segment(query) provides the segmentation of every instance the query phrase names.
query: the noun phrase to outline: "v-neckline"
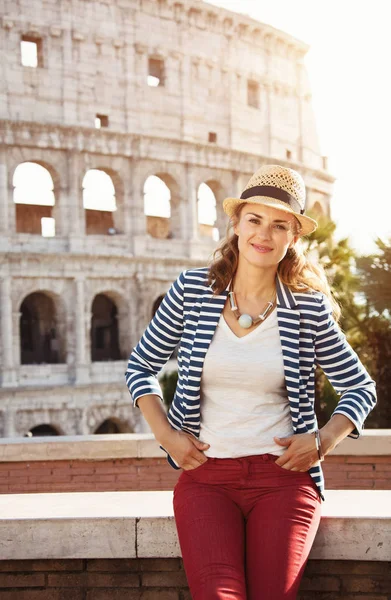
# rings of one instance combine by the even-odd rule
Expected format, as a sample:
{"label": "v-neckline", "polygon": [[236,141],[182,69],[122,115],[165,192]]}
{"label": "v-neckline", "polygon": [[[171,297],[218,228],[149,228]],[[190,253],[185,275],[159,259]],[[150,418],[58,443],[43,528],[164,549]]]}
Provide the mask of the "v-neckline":
{"label": "v-neckline", "polygon": [[272,312],[263,322],[259,323],[257,327],[245,335],[243,336],[237,336],[230,327],[227,322],[223,313],[221,313],[221,318],[220,320],[223,328],[231,338],[237,342],[241,343],[242,341],[246,339],[250,336],[252,336],[257,333],[259,329],[263,329],[266,322],[267,322],[277,309],[275,306]]}

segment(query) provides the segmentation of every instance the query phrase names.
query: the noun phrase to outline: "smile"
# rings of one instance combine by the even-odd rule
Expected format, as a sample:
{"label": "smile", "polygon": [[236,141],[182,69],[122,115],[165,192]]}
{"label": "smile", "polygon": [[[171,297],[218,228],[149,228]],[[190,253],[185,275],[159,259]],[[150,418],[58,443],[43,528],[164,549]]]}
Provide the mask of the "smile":
{"label": "smile", "polygon": [[258,252],[261,253],[265,253],[270,252],[273,250],[271,249],[263,246],[259,246],[252,244],[253,248]]}

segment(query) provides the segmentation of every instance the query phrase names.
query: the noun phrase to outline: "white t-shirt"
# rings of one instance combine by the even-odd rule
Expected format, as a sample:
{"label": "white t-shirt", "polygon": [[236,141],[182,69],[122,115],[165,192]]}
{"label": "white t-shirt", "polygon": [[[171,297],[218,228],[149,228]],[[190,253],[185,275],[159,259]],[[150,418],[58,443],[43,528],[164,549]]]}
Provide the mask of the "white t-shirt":
{"label": "white t-shirt", "polygon": [[211,444],[204,454],[210,457],[237,457],[256,454],[270,453],[276,455],[284,454],[286,448],[275,443],[272,436],[283,437],[292,435],[293,431],[287,391],[285,385],[283,358],[279,333],[276,307],[270,315],[251,332],[240,338],[229,327],[222,313],[205,358],[201,380],[201,424],[199,440]]}

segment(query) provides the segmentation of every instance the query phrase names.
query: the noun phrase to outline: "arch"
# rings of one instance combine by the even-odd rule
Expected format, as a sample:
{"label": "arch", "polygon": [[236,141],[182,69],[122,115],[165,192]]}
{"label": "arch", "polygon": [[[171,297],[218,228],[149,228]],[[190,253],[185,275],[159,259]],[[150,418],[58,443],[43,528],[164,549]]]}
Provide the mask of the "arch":
{"label": "arch", "polygon": [[121,359],[119,340],[118,313],[116,303],[106,294],[100,293],[95,296],[92,303],[91,314],[91,327],[90,331],[91,357],[91,362],[104,361],[113,361]]}
{"label": "arch", "polygon": [[16,222],[16,233],[29,233],[41,235],[45,237],[53,237],[55,234],[55,221],[53,217],[53,208],[55,205],[55,185],[51,172],[46,165],[36,161],[33,162],[28,161],[17,164],[12,177],[13,187],[13,198],[15,206]]}
{"label": "arch", "polygon": [[115,417],[106,418],[95,430],[93,434],[116,434],[123,433],[127,432],[128,428],[126,424],[122,423],[121,420]]}
{"label": "arch", "polygon": [[144,203],[144,212],[146,216],[147,233],[155,238],[167,239],[168,238],[176,238],[181,236],[181,228],[179,207],[180,203],[180,192],[178,183],[170,174],[158,171],[147,176],[143,185]]}
{"label": "arch", "polygon": [[210,189],[213,194],[215,199],[216,213],[216,218],[213,227],[215,231],[210,232],[208,237],[212,237],[216,242],[225,235],[227,216],[224,212],[222,207],[222,203],[227,194],[224,187],[217,179],[211,178],[206,177],[203,182]]}
{"label": "arch", "polygon": [[21,364],[54,364],[64,362],[64,345],[60,329],[58,325],[58,318],[56,304],[55,300],[51,294],[41,291],[36,291],[27,295],[21,303],[20,308],[19,334],[20,338],[20,358]]}
{"label": "arch", "polygon": [[32,437],[55,436],[61,435],[61,434],[57,428],[50,424],[43,423],[35,426],[30,429],[28,433],[32,435]]}
{"label": "arch", "polygon": [[198,226],[199,232],[201,236],[210,237],[216,241],[219,239],[218,230],[216,226],[217,216],[217,203],[215,195],[213,191],[209,185],[203,182],[199,186],[197,192],[197,204]]}
{"label": "arch", "polygon": [[315,212],[313,213],[319,216],[323,216],[325,213],[324,209],[322,205],[319,201],[315,201],[315,202],[312,207],[312,211]]}
{"label": "arch", "polygon": [[107,169],[92,168],[87,170],[83,177],[82,184],[83,207],[85,211],[86,231],[87,235],[103,235],[116,232],[114,225],[113,213],[117,210],[116,192],[113,180]]}

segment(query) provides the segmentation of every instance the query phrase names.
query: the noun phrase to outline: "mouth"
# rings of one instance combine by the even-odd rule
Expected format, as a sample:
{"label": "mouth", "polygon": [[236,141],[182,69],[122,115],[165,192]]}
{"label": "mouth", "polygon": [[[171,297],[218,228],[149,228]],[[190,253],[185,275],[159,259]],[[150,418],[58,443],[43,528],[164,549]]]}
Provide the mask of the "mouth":
{"label": "mouth", "polygon": [[263,246],[259,245],[251,244],[252,246],[256,251],[260,253],[264,253],[271,252],[272,250],[271,248],[267,246]]}

